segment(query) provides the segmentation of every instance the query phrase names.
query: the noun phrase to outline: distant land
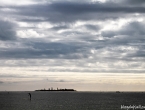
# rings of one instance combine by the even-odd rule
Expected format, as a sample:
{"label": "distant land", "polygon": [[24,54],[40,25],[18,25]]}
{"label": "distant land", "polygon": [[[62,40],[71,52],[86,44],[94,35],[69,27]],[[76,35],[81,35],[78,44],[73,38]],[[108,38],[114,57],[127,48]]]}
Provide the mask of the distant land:
{"label": "distant land", "polygon": [[43,88],[45,89],[35,90],[36,91],[77,91],[73,89],[65,89],[67,88],[63,89],[57,89],[59,88],[55,89],[53,89],[52,87],[48,89]]}

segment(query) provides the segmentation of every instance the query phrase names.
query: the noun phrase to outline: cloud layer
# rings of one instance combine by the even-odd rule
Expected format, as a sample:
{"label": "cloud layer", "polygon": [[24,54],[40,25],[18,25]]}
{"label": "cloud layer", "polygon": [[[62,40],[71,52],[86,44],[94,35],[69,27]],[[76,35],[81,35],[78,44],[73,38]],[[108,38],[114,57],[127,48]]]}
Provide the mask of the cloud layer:
{"label": "cloud layer", "polygon": [[14,68],[34,66],[36,68],[42,66],[49,66],[47,70],[49,72],[53,71],[72,72],[119,72],[144,73],[145,62],[145,44],[144,46],[145,39],[144,35],[145,35],[145,16],[145,2],[142,0],[126,0],[118,1],[108,0],[105,2],[91,2],[87,0],[83,2],[71,1],[42,1],[41,3],[37,1],[28,1],[28,2],[24,4],[18,4],[16,5],[12,3],[1,2],[0,9],[0,62],[2,62],[1,67],[16,67]]}

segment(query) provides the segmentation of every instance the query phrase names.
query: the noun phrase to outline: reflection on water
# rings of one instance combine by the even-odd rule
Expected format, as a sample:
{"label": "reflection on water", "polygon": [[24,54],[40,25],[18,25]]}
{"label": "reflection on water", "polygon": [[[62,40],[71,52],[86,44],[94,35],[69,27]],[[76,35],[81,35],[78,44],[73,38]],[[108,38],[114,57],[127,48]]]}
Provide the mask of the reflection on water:
{"label": "reflection on water", "polygon": [[63,92],[30,92],[31,94],[31,101],[30,98],[28,95],[29,92],[0,92],[0,110],[106,110],[104,109],[111,110],[119,110],[122,104],[123,105],[141,105],[145,106],[144,100],[145,98],[145,93],[118,93],[120,94],[113,92],[108,93],[106,92]]}

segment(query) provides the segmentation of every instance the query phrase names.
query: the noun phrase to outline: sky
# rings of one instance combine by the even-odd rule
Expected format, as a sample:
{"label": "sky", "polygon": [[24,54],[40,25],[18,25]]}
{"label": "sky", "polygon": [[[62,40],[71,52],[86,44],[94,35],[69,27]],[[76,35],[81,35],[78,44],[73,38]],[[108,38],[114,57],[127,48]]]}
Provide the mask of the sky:
{"label": "sky", "polygon": [[80,0],[82,1],[74,0],[18,0],[0,0],[0,91],[32,91],[38,89],[47,89],[51,87],[56,88],[72,88],[81,91],[145,91],[145,17],[145,0]]}

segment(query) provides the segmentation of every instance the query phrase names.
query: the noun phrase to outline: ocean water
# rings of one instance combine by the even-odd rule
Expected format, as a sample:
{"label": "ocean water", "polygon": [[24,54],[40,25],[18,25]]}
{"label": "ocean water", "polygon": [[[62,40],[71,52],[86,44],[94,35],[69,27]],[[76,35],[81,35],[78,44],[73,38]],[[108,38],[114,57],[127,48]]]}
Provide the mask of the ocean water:
{"label": "ocean water", "polygon": [[29,92],[0,92],[0,110],[121,110],[121,105],[130,106],[130,105],[134,105],[139,106],[137,105],[145,106],[145,93],[139,92],[125,92],[121,93],[109,92],[53,92],[47,91],[49,92],[43,91],[45,92],[30,92],[32,94],[32,98],[30,101],[28,94]]}

